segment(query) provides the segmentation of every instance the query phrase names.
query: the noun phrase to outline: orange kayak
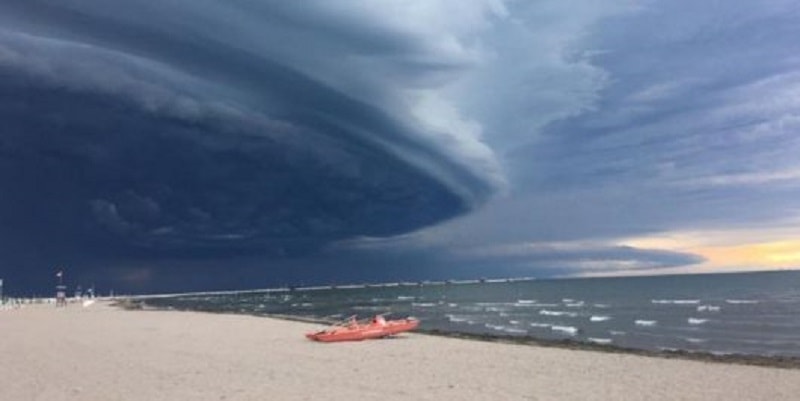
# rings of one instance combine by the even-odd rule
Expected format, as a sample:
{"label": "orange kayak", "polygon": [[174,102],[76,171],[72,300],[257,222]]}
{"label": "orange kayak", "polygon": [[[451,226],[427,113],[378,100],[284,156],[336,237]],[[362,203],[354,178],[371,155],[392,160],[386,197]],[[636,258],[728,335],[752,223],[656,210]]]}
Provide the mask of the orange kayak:
{"label": "orange kayak", "polygon": [[367,323],[360,323],[352,317],[346,324],[336,325],[329,329],[311,333],[307,333],[306,337],[311,340],[325,342],[350,341],[358,341],[368,339],[381,338],[412,330],[419,325],[419,320],[412,318],[393,320],[387,320],[379,315],[372,319]]}

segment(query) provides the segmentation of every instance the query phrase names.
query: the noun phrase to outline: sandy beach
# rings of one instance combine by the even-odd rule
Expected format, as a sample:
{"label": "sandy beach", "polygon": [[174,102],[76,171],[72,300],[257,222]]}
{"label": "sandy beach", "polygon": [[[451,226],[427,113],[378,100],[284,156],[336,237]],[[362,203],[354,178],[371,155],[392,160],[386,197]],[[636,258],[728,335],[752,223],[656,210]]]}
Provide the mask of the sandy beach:
{"label": "sandy beach", "polygon": [[62,310],[44,304],[0,312],[0,400],[99,400],[354,400],[688,400],[796,400],[800,391],[800,370],[658,358],[631,355],[486,342],[410,334],[393,339],[350,343],[324,344],[307,341],[302,334],[323,326],[259,317],[164,311],[126,311],[100,303],[85,309],[76,304]]}

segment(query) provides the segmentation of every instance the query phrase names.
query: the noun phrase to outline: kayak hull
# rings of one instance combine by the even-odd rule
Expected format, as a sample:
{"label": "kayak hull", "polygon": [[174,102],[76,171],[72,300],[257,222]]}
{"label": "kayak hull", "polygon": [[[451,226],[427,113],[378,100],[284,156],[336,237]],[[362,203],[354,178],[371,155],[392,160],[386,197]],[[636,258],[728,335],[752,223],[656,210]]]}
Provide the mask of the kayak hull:
{"label": "kayak hull", "polygon": [[415,329],[419,325],[419,321],[415,319],[402,319],[398,320],[390,320],[378,323],[374,322],[367,324],[351,324],[347,326],[336,327],[326,330],[306,334],[307,338],[314,341],[325,342],[354,341],[381,338],[394,335]]}

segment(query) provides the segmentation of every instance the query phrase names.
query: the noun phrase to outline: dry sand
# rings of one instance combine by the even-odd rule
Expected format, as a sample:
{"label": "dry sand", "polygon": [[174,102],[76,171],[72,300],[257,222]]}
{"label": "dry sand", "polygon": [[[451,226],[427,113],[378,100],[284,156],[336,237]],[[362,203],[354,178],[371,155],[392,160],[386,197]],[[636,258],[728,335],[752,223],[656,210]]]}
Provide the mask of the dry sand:
{"label": "dry sand", "polygon": [[321,326],[311,324],[255,317],[166,311],[126,311],[99,304],[86,308],[75,305],[59,310],[49,305],[0,312],[0,401],[57,400],[107,401],[122,400],[260,400],[770,400],[800,400],[800,370],[664,359],[630,355],[473,341],[412,334],[393,339],[348,343],[324,344],[307,341],[302,334]]}

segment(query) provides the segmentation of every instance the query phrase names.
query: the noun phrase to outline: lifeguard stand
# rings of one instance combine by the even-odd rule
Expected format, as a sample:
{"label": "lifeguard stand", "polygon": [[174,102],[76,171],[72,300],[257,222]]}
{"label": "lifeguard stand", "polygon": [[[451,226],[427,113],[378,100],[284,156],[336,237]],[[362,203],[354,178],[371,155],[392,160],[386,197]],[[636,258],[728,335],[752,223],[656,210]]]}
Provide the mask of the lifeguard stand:
{"label": "lifeguard stand", "polygon": [[58,278],[58,284],[56,287],[56,307],[67,307],[66,292],[66,287],[63,283],[63,271],[59,271],[56,275]]}
{"label": "lifeguard stand", "polygon": [[61,284],[56,286],[56,307],[66,307],[67,305],[66,294],[66,286]]}

